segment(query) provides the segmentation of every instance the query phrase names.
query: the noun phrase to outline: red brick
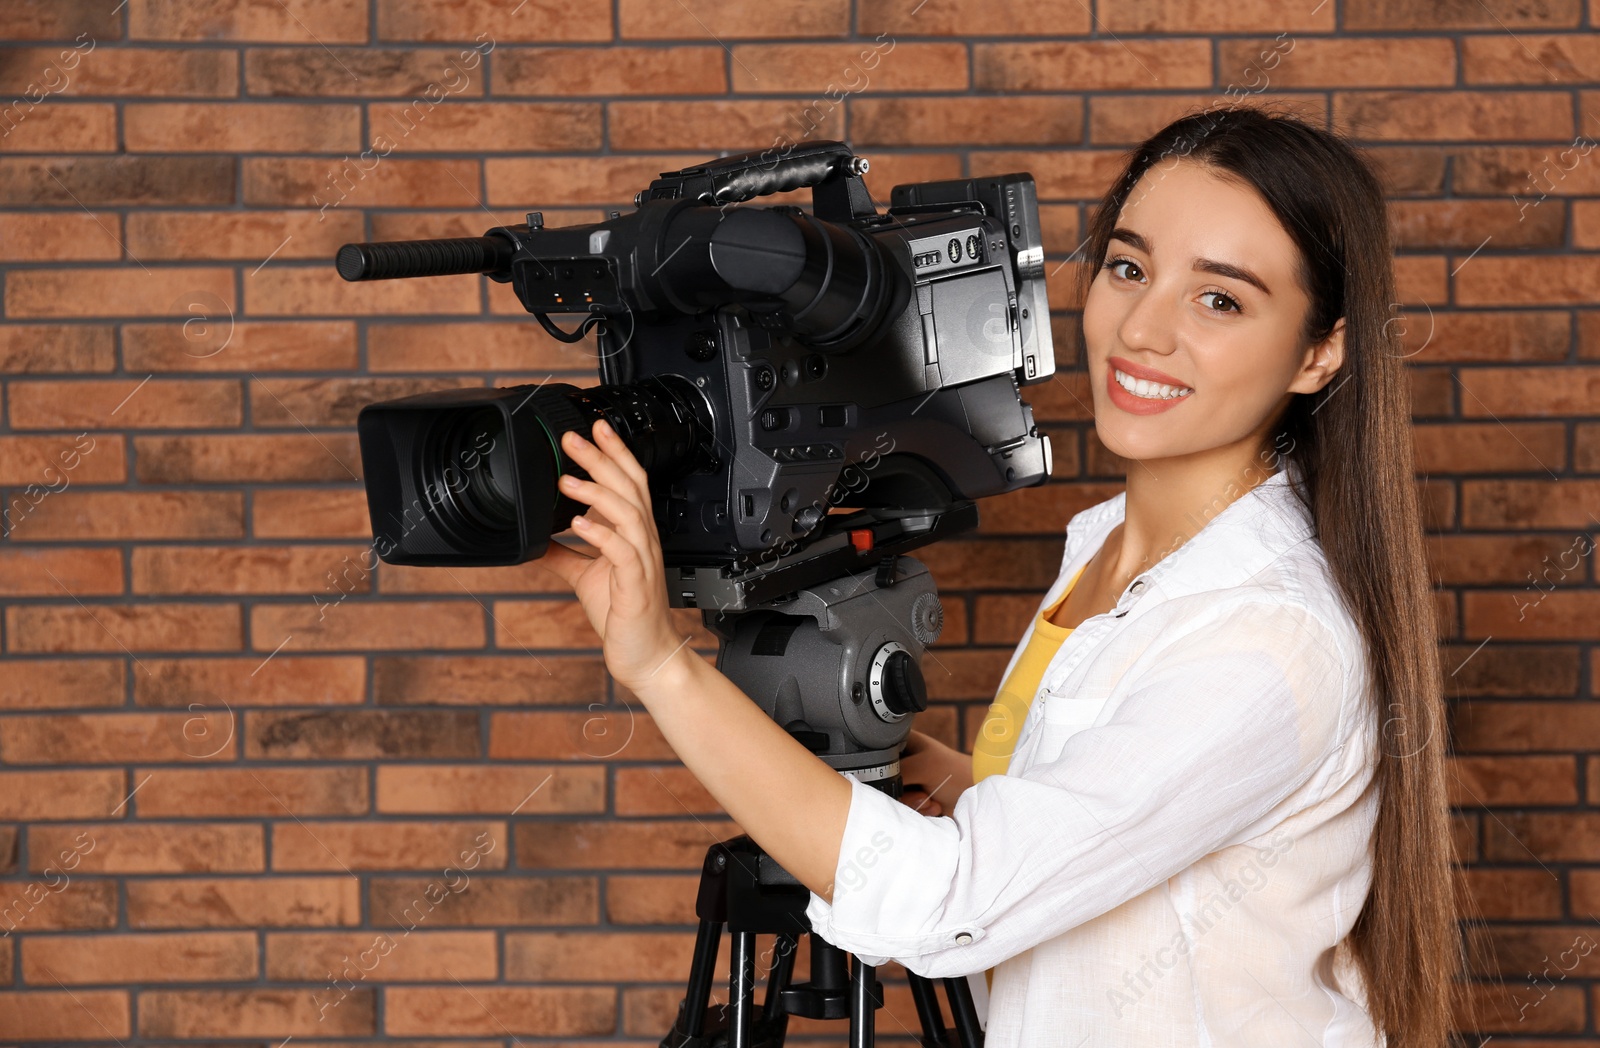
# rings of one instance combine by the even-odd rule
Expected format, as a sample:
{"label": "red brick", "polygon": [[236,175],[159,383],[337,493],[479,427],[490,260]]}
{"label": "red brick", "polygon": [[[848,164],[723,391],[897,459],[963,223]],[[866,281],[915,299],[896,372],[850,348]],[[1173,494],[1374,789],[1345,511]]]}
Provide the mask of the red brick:
{"label": "red brick", "polygon": [[481,69],[482,55],[473,47],[447,49],[347,47],[335,48],[295,48],[250,48],[245,57],[245,87],[250,95],[285,96],[395,96],[422,97],[431,84],[467,98],[483,95]]}
{"label": "red brick", "polygon": [[570,586],[542,565],[542,557],[518,565],[477,568],[447,568],[382,563],[377,570],[379,589],[386,594],[427,594],[487,596],[493,594],[571,594]]}
{"label": "red brick", "polygon": [[[379,241],[471,236],[479,236],[491,227],[524,222],[525,211],[511,210],[492,211],[482,208],[468,210],[383,212],[371,215],[371,239]],[[548,227],[596,223],[606,219],[603,209],[547,209],[542,210]],[[463,325],[479,331],[486,330],[482,325]],[[378,327],[375,321],[368,330]]]}
{"label": "red brick", "polygon": [[1558,368],[1491,368],[1473,369],[1462,377],[1462,411],[1464,415],[1480,417],[1579,415],[1590,413],[1600,401],[1600,367],[1569,367]]}
{"label": "red brick", "polygon": [[[0,725],[0,742],[8,764],[104,764],[125,762],[131,752],[151,760],[187,761],[231,759],[237,751],[235,718],[224,711],[193,710],[185,713],[119,713],[45,714],[15,717]],[[101,813],[109,817],[121,794]]]}
{"label": "red brick", "polygon": [[0,596],[53,596],[57,597],[118,594],[122,592],[122,556],[120,550],[85,548],[8,549],[0,548]]}
{"label": "red brick", "polygon": [[[98,40],[91,51],[87,39],[71,46],[17,48],[7,52],[11,62],[0,73],[0,92],[22,96],[32,83],[61,83],[57,93],[63,96],[126,96],[157,95],[171,97],[234,96],[238,91],[238,55],[231,50],[118,47],[98,47]],[[8,36],[15,39],[11,23],[7,25]]]}
{"label": "red brick", "polygon": [[[1448,473],[1453,474],[1517,472],[1544,472],[1564,469],[1566,436],[1562,424],[1493,423],[1416,426],[1413,430],[1417,469],[1428,474]],[[1481,416],[1485,413],[1483,404],[1464,394],[1463,401],[1464,414]],[[1493,382],[1482,382],[1475,377],[1471,384],[1493,396],[1505,392]]]}
{"label": "red brick", "polygon": [[[843,93],[934,91],[960,91],[968,88],[966,47],[959,43],[920,43],[894,40],[864,41],[849,43],[739,44],[732,47],[733,90],[741,93],[812,92],[835,99]],[[723,93],[720,87],[696,93]]]}
{"label": "red brick", "polygon": [[501,712],[491,713],[489,755],[494,760],[546,761],[551,760],[673,760],[675,756],[646,710],[636,703],[620,707],[592,707],[586,712],[533,711]]}
{"label": "red brick", "polygon": [[1096,145],[1137,144],[1179,117],[1232,106],[1278,105],[1285,111],[1322,127],[1328,121],[1326,96],[1309,94],[1261,94],[1245,90],[1242,85],[1235,85],[1243,94],[1243,102],[1226,94],[1147,95],[1131,93],[1119,93],[1095,97],[1090,101],[1089,141]]}
{"label": "red brick", "polygon": [[232,203],[235,194],[234,157],[224,156],[166,157],[138,156],[0,157],[0,206],[50,206],[66,208],[150,204],[195,205]]}
{"label": "red brick", "polygon": [[378,9],[377,40],[458,41],[469,47],[474,40],[480,49],[504,41],[599,41],[612,39],[611,7],[597,0],[581,0],[561,7],[550,0],[532,0],[524,7],[520,0],[477,0],[469,5],[441,6],[422,0],[381,0]]}
{"label": "red brick", "polygon": [[187,371],[236,371],[240,372],[354,370],[358,360],[355,322],[347,321],[236,322],[222,317],[216,323],[154,324],[131,324],[123,326],[123,353],[127,370],[142,372]]}
{"label": "red brick", "polygon": [[1430,3],[1418,3],[1407,0],[1350,0],[1344,13],[1344,28],[1348,30],[1417,29],[1481,29],[1508,32],[1512,29],[1574,27],[1579,24],[1581,6],[1578,0],[1554,0],[1499,10],[1487,8],[1473,0],[1446,0]]}
{"label": "red brick", "polygon": [[314,44],[366,42],[368,36],[367,4],[361,0],[287,0],[269,5],[241,5],[224,0],[131,0],[129,15],[129,38],[192,41],[230,40]]}
{"label": "red brick", "polygon": [[[974,44],[973,49],[974,85],[981,90],[997,92],[1135,90],[1157,86],[1156,69],[1160,69],[1159,84],[1169,88],[1207,88],[1213,83],[1211,45],[1204,39],[1140,40],[1120,41],[1041,41]],[[960,58],[944,58],[944,65],[965,64]],[[900,60],[884,58],[883,67],[897,66]],[[897,43],[894,50],[911,45]]]}
{"label": "red brick", "polygon": [[692,11],[682,7],[670,9],[641,0],[621,0],[618,36],[624,39],[690,39],[845,36],[849,31],[850,6],[847,0],[820,0],[808,3],[803,0],[787,0],[756,6],[738,3],[733,0],[711,0]]}
{"label": "red brick", "polygon": [[253,878],[132,879],[126,883],[129,928],[239,927],[244,928],[351,926],[360,922],[360,887],[357,880],[341,873],[335,877],[296,877],[281,875]]}
{"label": "red brick", "polygon": [[[121,802],[126,793],[123,773],[119,770],[91,771],[16,771],[0,772],[0,819],[21,822],[92,818],[108,814]],[[11,739],[6,738],[7,750]]]}
{"label": "red brick", "polygon": [[616,768],[615,814],[626,817],[649,816],[665,816],[680,817],[684,814],[726,816],[726,811],[692,773],[682,766],[644,766]]}
{"label": "red brick", "polygon": [[258,491],[253,501],[252,533],[258,538],[371,538],[370,522],[364,489],[345,490],[334,488],[318,489],[276,489]]}
{"label": "red brick", "polygon": [[8,325],[0,325],[0,373],[12,374],[27,373],[107,372],[116,367],[115,332],[110,325],[77,324],[61,325]]}
{"label": "red brick", "polygon": [[740,834],[737,824],[728,820],[673,820],[584,822],[577,821],[518,823],[516,837],[518,867],[536,869],[649,869],[676,870],[700,868],[709,846]]}
{"label": "red brick", "polygon": [[360,214],[335,210],[319,216],[316,211],[256,211],[248,212],[202,211],[175,212],[155,211],[130,213],[127,224],[128,250],[141,259],[239,259],[255,261],[306,258],[322,260],[333,257],[342,244],[364,239]]}
{"label": "red brick", "polygon": [[482,981],[495,979],[498,973],[498,947],[493,932],[438,932],[409,930],[401,932],[280,933],[266,936],[267,977],[282,981],[323,982],[330,971],[341,983],[367,978],[380,979],[385,983],[460,980]]}
{"label": "red brick", "polygon": [[689,920],[693,911],[692,901],[698,892],[699,876],[646,875],[636,876],[614,874],[607,877],[606,919],[613,924],[669,924]]}
{"label": "red brick", "polygon": [[308,599],[290,604],[259,604],[252,610],[251,640],[256,650],[271,651],[287,636],[292,638],[286,646],[292,651],[350,649],[411,650],[481,648],[485,645],[484,609],[474,601],[368,603],[353,601],[340,603],[337,589],[319,596],[319,604]]}
{"label": "red brick", "polygon": [[1463,705],[1456,711],[1453,731],[1459,751],[1465,753],[1549,751],[1557,752],[1594,749],[1600,737],[1600,715],[1587,704],[1547,702],[1480,702]]}
{"label": "red brick", "polygon": [[8,650],[19,652],[81,652],[234,650],[240,646],[240,615],[238,605],[194,604],[92,605],[77,603],[64,606],[14,606],[6,609],[6,631],[9,637]]}
{"label": "red brick", "polygon": [[[640,94],[724,94],[727,90],[724,53],[719,46],[688,46],[668,47],[607,46],[602,48],[562,47],[496,47],[491,75],[496,96],[613,97]],[[764,90],[782,90],[787,88],[771,87]]]}
{"label": "red brick", "polygon": [[1561,158],[1564,142],[1559,145],[1526,147],[1516,146],[1489,146],[1462,147],[1454,150],[1452,185],[1455,193],[1483,195],[1515,194],[1519,203],[1531,207],[1547,205],[1565,195],[1593,195],[1600,190],[1600,164],[1589,162],[1564,163]]}
{"label": "red brick", "polygon": [[581,605],[575,598],[527,601],[497,601],[493,610],[496,645],[501,647],[574,648],[598,648],[598,639]]}
{"label": "red brick", "polygon": [[245,306],[253,315],[365,315],[478,313],[481,277],[444,277],[352,283],[337,279],[329,267],[270,266],[245,276]]}
{"label": "red brick", "polygon": [[10,420],[17,429],[87,429],[110,426],[133,428],[206,428],[238,426],[242,420],[242,395],[238,381],[210,380],[79,379],[14,381],[10,385]]}
{"label": "red brick", "polygon": [[132,585],[135,593],[178,594],[285,594],[324,593],[334,587],[346,593],[367,593],[371,590],[369,566],[374,555],[360,546],[292,546],[212,547],[146,547],[132,551]]}
{"label": "red brick", "polygon": [[1550,572],[1549,581],[1542,581],[1541,585],[1562,581],[1562,567],[1572,570],[1573,565],[1581,564],[1581,545],[1571,538],[1539,535],[1451,535],[1427,536],[1429,566],[1435,582],[1445,585],[1466,585],[1492,583],[1523,585],[1534,575],[1544,571]]}
{"label": "red brick", "polygon": [[1016,0],[986,3],[981,0],[957,0],[936,4],[925,4],[917,0],[863,0],[859,12],[859,33],[893,37],[930,35],[961,36],[993,35],[1016,36],[1035,34],[1047,25],[1052,35],[1085,35],[1091,30],[1092,18],[1089,9],[1070,0],[1050,0],[1031,4]]}
{"label": "red brick", "polygon": [[[127,491],[109,492],[66,492],[45,498],[22,522],[15,537],[22,539],[111,539],[234,538],[243,536],[243,498],[238,493],[209,493],[174,491],[154,492]],[[114,464],[120,469],[125,461],[119,454]]]}
{"label": "red brick", "polygon": [[22,970],[25,981],[43,985],[55,981],[75,985],[122,982],[135,972],[144,973],[139,982],[212,982],[252,980],[258,976],[256,935],[244,932],[153,934],[136,935],[123,933],[113,935],[29,938],[22,943]]}
{"label": "red brick", "polygon": [[1600,425],[1592,423],[1579,423],[1574,428],[1574,463],[1576,471],[1584,473],[1600,473]]}
{"label": "red brick", "polygon": [[606,932],[510,932],[506,936],[506,979],[534,982],[576,982],[655,981],[665,973],[689,970],[694,956],[695,936],[686,932]]}
{"label": "red brick", "polygon": [[1532,860],[1592,863],[1600,853],[1600,820],[1591,812],[1558,812],[1538,813],[1506,812],[1486,824],[1485,857],[1490,860],[1521,863]]}
{"label": "red brick", "polygon": [[1462,305],[1494,305],[1585,304],[1592,299],[1592,290],[1600,279],[1600,257],[1576,256],[1526,256],[1504,257],[1479,255],[1463,266],[1456,276],[1456,301]]}
{"label": "red brick", "polygon": [[1572,805],[1578,802],[1576,783],[1576,764],[1572,757],[1452,757],[1447,782],[1450,789],[1451,804],[1463,807],[1517,807],[1535,805]]}
{"label": "red brick", "polygon": [[125,991],[100,990],[60,991],[48,990],[12,991],[0,996],[0,1028],[7,1030],[7,1037],[19,1040],[69,1041],[99,1041],[106,1037],[123,1038],[131,1036],[131,1012],[130,995]]}
{"label": "red brick", "polygon": [[[369,104],[369,146],[380,154],[397,149],[410,152],[514,152],[595,150],[601,146],[601,103],[561,102],[433,102],[427,97],[405,102]],[[624,147],[613,138],[614,147]]]}
{"label": "red brick", "polygon": [[123,666],[121,659],[92,659],[77,657],[63,660],[9,658],[6,663],[6,674],[0,678],[0,710],[66,709],[123,706],[125,689]]}
{"label": "red brick", "polygon": [[117,150],[116,113],[114,105],[50,101],[34,104],[23,98],[0,106],[0,124],[7,132],[0,140],[0,152],[36,153],[54,151],[81,153],[112,152]]}
{"label": "red brick", "polygon": [[[349,1037],[376,1033],[374,996],[372,990],[357,988],[336,998],[324,985],[305,988],[261,988],[171,991],[147,990],[140,994],[139,1030],[142,1037],[172,1040],[202,1038],[271,1038],[276,1043],[292,1037]],[[336,1008],[329,1003],[330,996],[339,1002]]]}
{"label": "red brick", "polygon": [[258,427],[355,426],[360,410],[368,404],[437,390],[481,386],[481,382],[470,379],[334,378],[286,378],[252,380],[250,389],[252,423]]}
{"label": "red brick", "polygon": [[424,766],[382,766],[377,769],[377,811],[384,813],[407,814],[469,814],[524,815],[604,812],[606,805],[605,769],[548,766],[487,767],[474,765],[432,765]]}
{"label": "red brick", "polygon": [[1600,499],[1600,481],[1584,480],[1552,481],[1462,481],[1463,526],[1470,528],[1536,527],[1546,528],[1586,528],[1592,508]]}
{"label": "red brick", "polygon": [[80,848],[78,869],[87,872],[130,874],[141,873],[254,872],[265,869],[262,827],[229,823],[37,826],[30,831],[29,869],[38,873],[61,852],[74,848],[74,840],[93,848]]}
{"label": "red brick", "polygon": [[1421,93],[1380,91],[1336,92],[1333,102],[1334,121],[1360,138],[1385,139],[1484,141],[1498,139],[1571,139],[1573,128],[1566,96],[1555,92],[1529,91],[1502,91],[1488,92],[1456,91]]}
{"label": "red brick", "polygon": [[[843,137],[844,107],[830,97],[805,102],[736,100],[676,101],[622,101],[609,104],[608,138],[613,148],[627,151],[744,149],[809,138],[837,140]],[[943,99],[949,105],[957,100]]]}
{"label": "red brick", "polygon": [[1446,151],[1439,147],[1393,146],[1372,145],[1363,147],[1363,151],[1388,196],[1417,195],[1437,195],[1443,191]]}
{"label": "red brick", "polygon": [[271,768],[144,769],[135,774],[139,778],[150,777],[136,797],[139,816],[172,818],[257,816],[264,817],[363,815],[369,810],[366,769],[331,767],[283,769]]}
{"label": "red brick", "polygon": [[354,435],[341,433],[287,433],[279,435],[156,436],[135,438],[136,476],[143,483],[324,481],[341,482],[359,479],[360,459]]}
{"label": "red brick", "polygon": [[[392,151],[386,156],[374,151],[363,157],[353,150],[346,158],[247,158],[243,159],[244,203],[249,206],[285,206],[297,208],[458,207],[478,205],[479,162],[475,160],[404,158]],[[413,280],[402,282],[409,287],[417,283]]]}
{"label": "red brick", "polygon": [[144,707],[187,707],[194,703],[210,708],[300,705],[350,705],[362,703],[365,692],[365,660],[359,657],[278,655],[264,662],[258,655],[241,658],[142,659],[134,678],[134,702]]}
{"label": "red brick", "polygon": [[1432,312],[1401,312],[1392,330],[1401,335],[1406,359],[1413,363],[1541,361],[1565,361],[1573,339],[1570,313],[1554,311],[1528,311],[1506,312],[1473,311],[1464,313]]}
{"label": "red brick", "polygon": [[122,251],[117,232],[120,227],[120,217],[114,213],[41,212],[36,214],[0,213],[0,261],[14,262],[98,260],[121,259]]}
{"label": "red brick", "polygon": [[392,821],[376,822],[317,822],[314,828],[298,822],[274,823],[273,870],[306,871],[353,870],[439,870],[447,867],[475,874],[477,870],[503,869],[506,864],[507,845],[505,825],[501,822],[472,821],[436,822]]}
{"label": "red brick", "polygon": [[1564,236],[1564,217],[1558,208],[1529,209],[1520,207],[1516,201],[1508,199],[1489,201],[1465,200],[1433,201],[1392,201],[1390,205],[1391,222],[1398,248],[1458,249],[1470,253],[1491,237],[1496,248],[1521,247],[1560,247]]}
{"label": "red brick", "polygon": [[488,190],[488,206],[495,207],[537,202],[541,205],[617,205],[632,200],[635,193],[659,176],[660,172],[702,162],[706,159],[688,153],[645,157],[614,156],[549,158],[489,158],[484,161]]}
{"label": "red brick", "polygon": [[600,656],[547,656],[534,663],[524,656],[480,656],[374,658],[374,699],[381,705],[522,705],[530,703],[585,704],[604,701],[607,675]]}
{"label": "red brick", "polygon": [[[28,507],[16,507],[9,519],[15,521],[19,516],[36,513],[51,500],[64,498],[66,489],[73,483],[88,484],[118,482],[127,479],[123,437],[116,435],[74,435],[25,436],[0,436],[0,484],[23,487],[34,485],[49,497],[32,492],[26,500]],[[19,493],[13,490],[8,508],[12,508]]]}
{"label": "red brick", "polygon": [[360,150],[360,107],[349,105],[268,103],[190,103],[149,103],[125,105],[124,115],[125,138],[129,152],[332,152]]}
{"label": "red brick", "polygon": [[1240,85],[1306,88],[1329,87],[1361,87],[1454,86],[1456,82],[1456,48],[1452,39],[1426,37],[1327,39],[1279,34],[1277,38],[1219,39],[1219,66],[1225,79],[1238,78]]}
{"label": "red brick", "polygon": [[616,1024],[614,987],[547,988],[541,987],[488,987],[460,988],[455,986],[395,987],[385,990],[385,1027],[389,1036],[463,1036],[502,1037],[507,1034],[563,1037],[612,1035]]}
{"label": "red brick", "polygon": [[1542,870],[1497,869],[1486,868],[1460,870],[1464,891],[1458,894],[1464,911],[1475,910],[1485,919],[1519,920],[1558,919],[1562,912],[1561,886],[1558,880]]}
{"label": "red brick", "polygon": [[121,35],[121,21],[116,12],[90,0],[63,0],[47,5],[13,2],[6,5],[6,36],[12,40],[76,40],[85,35],[95,40],[119,39]]}
{"label": "red brick", "polygon": [[598,879],[580,876],[516,875],[472,876],[462,871],[451,871],[447,878],[370,877],[370,909],[375,927],[414,927],[426,921],[431,926],[514,926],[596,924],[598,913]]}
{"label": "red brick", "polygon": [[537,369],[594,371],[599,362],[587,345],[562,343],[548,335],[536,322],[504,322],[486,323],[477,322],[372,324],[368,330],[368,368],[374,372],[499,371],[514,369]]}
{"label": "red brick", "polygon": [[[117,883],[110,879],[84,879],[57,865],[53,865],[47,879],[35,879],[25,883],[13,882],[0,896],[0,925],[8,934],[15,931],[32,932],[61,930],[111,929],[118,923]],[[70,863],[74,854],[69,848],[66,861]],[[52,860],[59,863],[61,857],[53,855]]]}
{"label": "red brick", "polygon": [[1462,594],[1467,633],[1468,637],[1499,636],[1503,638],[1581,640],[1592,639],[1595,621],[1600,621],[1600,591],[1549,590],[1549,585],[1542,581],[1537,587],[1532,583],[1515,590],[1473,590]]}
{"label": "red brick", "polygon": [[1076,96],[1039,96],[1035,97],[911,98],[858,98],[851,100],[851,143],[862,145],[903,146],[927,145],[1074,144],[1083,140],[1083,100]]}
{"label": "red brick", "polygon": [[[230,270],[205,268],[134,268],[120,269],[19,269],[7,274],[5,308],[8,317],[136,316],[170,316],[185,313],[185,298],[196,293],[233,308],[233,275]],[[94,289],[92,296],[81,293],[87,286]]]}
{"label": "red brick", "polygon": [[342,710],[264,711],[251,714],[246,728],[245,755],[253,759],[434,759],[479,757],[479,731],[477,715],[470,711],[446,711]]}

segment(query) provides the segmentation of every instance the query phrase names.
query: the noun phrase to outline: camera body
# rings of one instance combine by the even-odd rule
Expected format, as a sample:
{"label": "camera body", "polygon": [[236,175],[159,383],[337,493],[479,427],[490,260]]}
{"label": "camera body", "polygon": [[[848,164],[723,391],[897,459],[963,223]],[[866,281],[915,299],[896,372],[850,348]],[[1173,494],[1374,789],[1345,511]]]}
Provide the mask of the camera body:
{"label": "camera body", "polygon": [[[479,239],[345,246],[338,261],[345,279],[479,272],[511,285],[524,305],[554,336],[575,342],[595,326],[600,385],[583,389],[563,383],[429,393],[365,407],[357,424],[377,552],[390,563],[506,565],[535,558],[583,505],[558,492],[561,473],[587,474],[560,450],[560,435],[606,417],[646,469],[666,564],[730,574],[807,547],[829,533],[835,506],[871,508],[910,520],[935,516],[975,499],[1042,482],[1051,474],[1051,451],[1018,387],[1050,379],[1054,365],[1034,180],[1021,174],[898,185],[880,214],[860,179],[866,164],[841,143],[821,141],[783,155],[743,154],[664,175],[636,198],[636,211],[598,223],[547,229],[536,212],[526,224],[496,227]],[[740,206],[743,199],[812,185],[813,213],[791,205]],[[548,318],[564,312],[588,314],[575,333],[561,332]]]}

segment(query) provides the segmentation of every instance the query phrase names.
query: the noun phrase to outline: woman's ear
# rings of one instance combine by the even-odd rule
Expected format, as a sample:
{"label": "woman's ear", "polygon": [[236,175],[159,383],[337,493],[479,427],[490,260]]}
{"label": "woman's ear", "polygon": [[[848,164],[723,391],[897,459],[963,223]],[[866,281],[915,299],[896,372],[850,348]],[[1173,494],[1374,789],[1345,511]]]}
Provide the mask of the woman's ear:
{"label": "woman's ear", "polygon": [[1287,391],[1293,393],[1315,393],[1328,384],[1343,365],[1345,358],[1344,334],[1345,330],[1345,318],[1340,317],[1326,339],[1307,347],[1301,369],[1289,386]]}

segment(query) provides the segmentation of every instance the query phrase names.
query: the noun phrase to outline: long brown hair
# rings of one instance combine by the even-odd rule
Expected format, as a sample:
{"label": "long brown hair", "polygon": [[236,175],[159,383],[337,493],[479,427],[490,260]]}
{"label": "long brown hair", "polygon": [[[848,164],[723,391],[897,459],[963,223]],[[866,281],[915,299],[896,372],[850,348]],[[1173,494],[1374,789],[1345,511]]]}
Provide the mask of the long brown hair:
{"label": "long brown hair", "polygon": [[1157,179],[1168,164],[1196,161],[1257,190],[1300,250],[1299,282],[1311,301],[1301,335],[1303,347],[1325,339],[1341,316],[1345,318],[1345,363],[1322,391],[1293,396],[1276,435],[1303,470],[1304,485],[1294,490],[1309,508],[1342,600],[1363,636],[1380,745],[1371,788],[1379,791],[1370,892],[1348,938],[1373,1017],[1389,1048],[1439,1048],[1449,1040],[1451,1021],[1464,1002],[1458,977],[1462,964],[1444,765],[1446,734],[1437,631],[1414,469],[1409,389],[1399,346],[1392,242],[1382,186],[1361,155],[1342,136],[1260,107],[1229,106],[1181,117],[1135,148],[1089,222],[1079,300],[1085,299],[1120,213],[1142,175]]}

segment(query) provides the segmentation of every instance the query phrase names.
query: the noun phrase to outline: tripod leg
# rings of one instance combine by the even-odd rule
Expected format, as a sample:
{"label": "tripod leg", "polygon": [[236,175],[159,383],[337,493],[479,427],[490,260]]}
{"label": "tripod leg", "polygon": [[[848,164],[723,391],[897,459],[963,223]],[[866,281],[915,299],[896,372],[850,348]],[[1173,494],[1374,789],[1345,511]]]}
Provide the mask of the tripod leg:
{"label": "tripod leg", "polygon": [[953,1048],[948,1038],[948,1032],[934,986],[931,981],[908,970],[908,981],[923,1030],[923,1048]]}
{"label": "tripod leg", "polygon": [[711,989],[723,925],[718,921],[700,920],[687,990],[683,1005],[682,1026],[686,1037],[699,1038],[704,1032],[705,1018],[710,1000]]}
{"label": "tripod leg", "polygon": [[775,1022],[783,1013],[783,993],[791,983],[797,952],[797,938],[792,934],[778,934],[774,944],[775,958],[769,969],[763,1019],[767,1023]]}
{"label": "tripod leg", "polygon": [[730,959],[730,995],[729,1048],[753,1048],[752,1039],[754,1011],[755,932],[733,932]]}
{"label": "tripod leg", "polygon": [[850,1048],[873,1048],[875,1041],[874,1030],[875,1026],[874,1001],[872,994],[875,971],[874,967],[864,964],[856,955],[851,955],[851,1015]]}
{"label": "tripod leg", "polygon": [[978,1021],[976,1010],[971,994],[971,989],[965,977],[943,979],[950,1002],[955,1024],[960,1037],[962,1048],[980,1048],[984,1043],[984,1035]]}

